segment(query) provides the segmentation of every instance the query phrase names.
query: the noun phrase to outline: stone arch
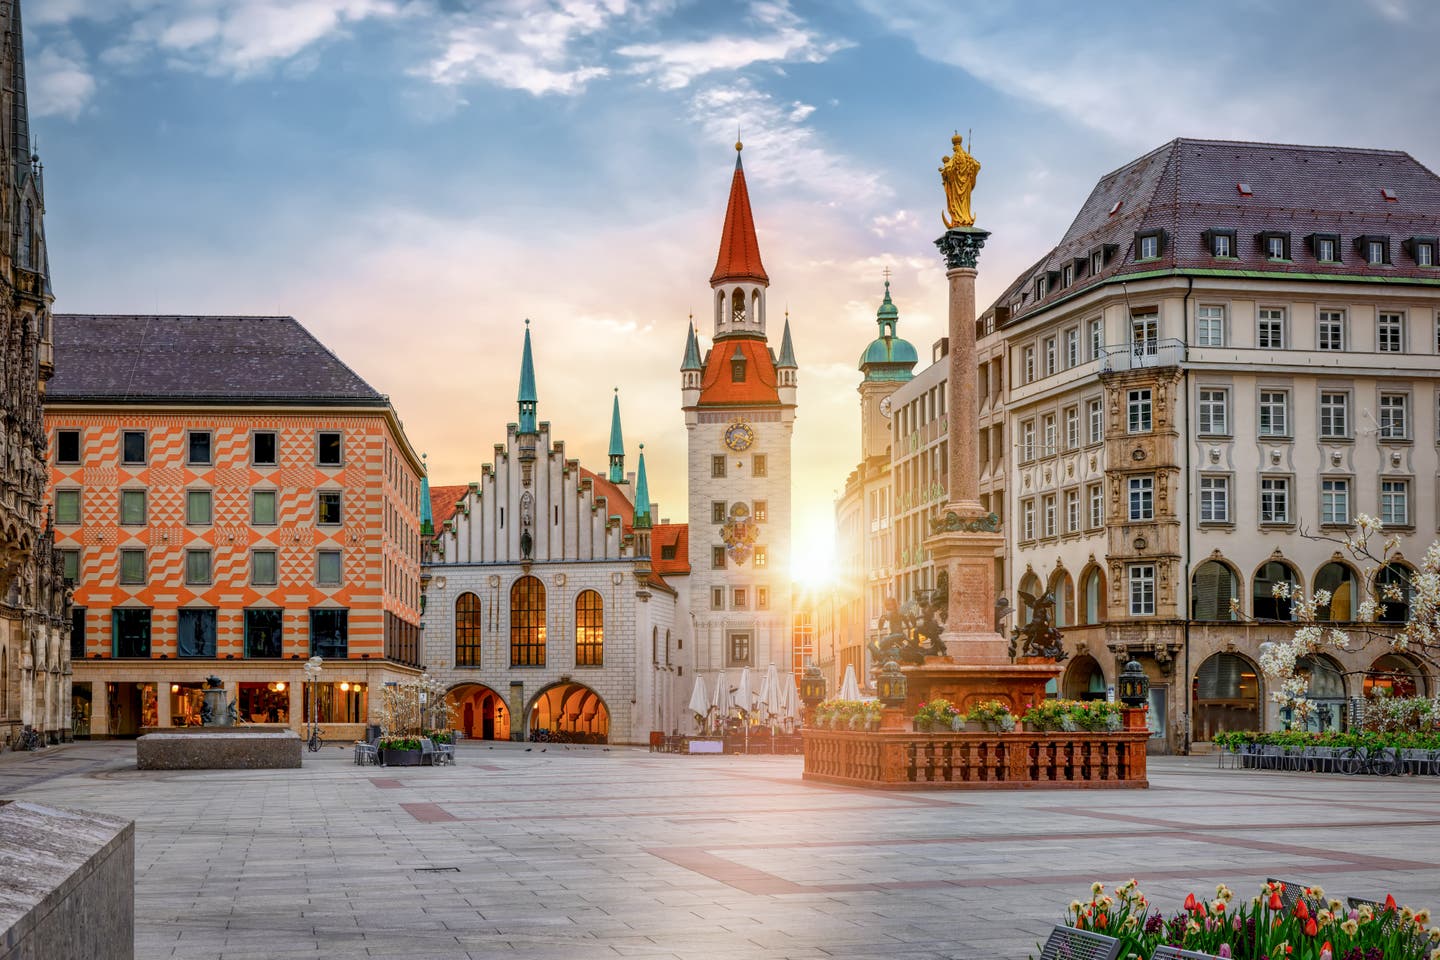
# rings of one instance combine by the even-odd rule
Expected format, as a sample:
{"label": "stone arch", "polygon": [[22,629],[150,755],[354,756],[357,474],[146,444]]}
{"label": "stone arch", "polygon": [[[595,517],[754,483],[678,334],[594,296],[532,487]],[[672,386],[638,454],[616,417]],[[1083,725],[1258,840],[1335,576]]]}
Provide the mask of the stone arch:
{"label": "stone arch", "polygon": [[1032,605],[1025,600],[1021,594],[1029,594],[1035,597],[1039,597],[1043,591],[1042,584],[1037,574],[1032,570],[1027,570],[1020,580],[1017,589],[1017,624],[1024,625],[1030,621],[1033,611]]}
{"label": "stone arch", "polygon": [[501,694],[486,684],[474,681],[463,681],[453,685],[445,694],[448,703],[453,709],[454,724],[462,730],[467,738],[479,740],[510,740],[512,730],[508,705]]}
{"label": "stone arch", "polygon": [[[1345,722],[1348,686],[1343,667],[1333,658],[1324,653],[1316,652],[1298,658],[1296,666],[1297,675],[1308,678],[1305,698],[1312,706],[1303,722],[1304,728],[1313,731],[1339,731]],[[1288,714],[1288,708],[1282,708],[1280,717],[1293,727],[1298,727],[1302,721],[1297,717]]]}
{"label": "stone arch", "polygon": [[1106,695],[1106,679],[1100,663],[1093,657],[1087,654],[1081,653],[1072,658],[1061,677],[1060,694],[1063,699],[1072,700],[1095,700],[1104,699]]}
{"label": "stone arch", "polygon": [[[1376,570],[1372,582],[1372,595],[1376,603],[1385,609],[1376,611],[1376,620],[1383,623],[1402,624],[1409,620],[1414,593],[1413,582],[1415,571],[1408,563],[1398,560],[1394,560]],[[1394,598],[1397,592],[1400,599]]]}
{"label": "stone arch", "polygon": [[1107,620],[1107,599],[1104,569],[1092,560],[1082,571],[1080,577],[1079,614],[1076,622],[1084,624],[1098,624]]}
{"label": "stone arch", "polygon": [[1231,604],[1231,599],[1239,601],[1243,587],[1243,580],[1235,566],[1218,554],[1200,562],[1191,575],[1191,619],[1203,621],[1228,621],[1238,619],[1239,614]]}
{"label": "stone arch", "polygon": [[731,298],[731,313],[730,320],[737,325],[746,323],[748,316],[748,303],[743,290],[738,287],[733,290]]}
{"label": "stone arch", "polygon": [[1255,664],[1246,657],[1237,653],[1221,652],[1211,656],[1199,665],[1192,679],[1192,740],[1209,741],[1215,733],[1230,730],[1258,730],[1260,726],[1261,704],[1260,673]]}
{"label": "stone arch", "polygon": [[1257,567],[1252,577],[1251,597],[1252,601],[1251,614],[1256,620],[1271,620],[1288,621],[1293,619],[1291,599],[1274,596],[1274,587],[1280,583],[1289,583],[1294,590],[1303,582],[1296,567],[1277,553]]}
{"label": "stone arch", "polygon": [[1054,612],[1054,622],[1057,627],[1071,626],[1075,623],[1076,611],[1074,582],[1068,571],[1060,566],[1051,575],[1047,589],[1049,593],[1053,595],[1055,603]]}
{"label": "stone arch", "polygon": [[562,680],[541,689],[531,700],[527,710],[527,738],[535,739],[537,730],[547,730],[547,737],[566,742],[595,743],[608,743],[610,712],[603,698],[592,687],[570,680]]}
{"label": "stone arch", "polygon": [[1362,682],[1362,692],[1364,696],[1416,697],[1427,695],[1427,680],[1425,672],[1414,658],[1402,653],[1388,652],[1377,657],[1367,669]]}
{"label": "stone arch", "polygon": [[1331,595],[1330,603],[1316,606],[1316,619],[1326,621],[1348,621],[1354,619],[1359,601],[1358,593],[1360,578],[1353,566],[1337,558],[1332,558],[1317,569],[1314,577],[1312,591],[1327,590]]}

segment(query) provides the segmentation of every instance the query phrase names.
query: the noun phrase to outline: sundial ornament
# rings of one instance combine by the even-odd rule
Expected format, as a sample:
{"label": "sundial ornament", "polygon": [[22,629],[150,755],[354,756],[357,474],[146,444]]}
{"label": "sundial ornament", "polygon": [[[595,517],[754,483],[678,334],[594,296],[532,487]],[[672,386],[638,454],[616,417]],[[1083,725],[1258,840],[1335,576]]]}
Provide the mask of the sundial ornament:
{"label": "sundial ornament", "polygon": [[736,419],[729,424],[723,434],[723,440],[726,447],[735,452],[741,452],[749,448],[755,440],[755,432],[748,422],[742,419]]}
{"label": "sundial ornament", "polygon": [[721,529],[720,534],[730,560],[738,565],[743,565],[751,556],[759,532],[756,524],[751,520],[749,507],[743,503],[735,503],[731,508],[728,519]]}

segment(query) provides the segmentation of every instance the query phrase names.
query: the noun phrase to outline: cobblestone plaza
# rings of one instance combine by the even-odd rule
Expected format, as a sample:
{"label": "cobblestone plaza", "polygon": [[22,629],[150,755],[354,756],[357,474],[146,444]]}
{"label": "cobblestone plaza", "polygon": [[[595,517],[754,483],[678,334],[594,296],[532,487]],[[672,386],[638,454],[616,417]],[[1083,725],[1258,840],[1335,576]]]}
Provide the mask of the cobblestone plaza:
{"label": "cobblestone plaza", "polygon": [[620,748],[461,744],[455,768],[357,768],[348,751],[329,746],[298,770],[145,772],[134,770],[134,743],[92,742],[0,758],[0,797],[36,799],[135,819],[137,957],[242,960],[302,957],[467,958],[828,958],[1024,958],[1092,879],[1112,883],[1136,876],[1153,902],[1173,911],[1188,892],[1206,893],[1222,880],[1246,896],[1267,876],[1321,884],[1333,897],[1394,894],[1401,903],[1434,906],[1440,894],[1440,812],[1434,779],[1354,777],[1218,770],[1212,758],[1153,758],[1149,791],[873,792],[805,785],[795,757],[676,757]]}

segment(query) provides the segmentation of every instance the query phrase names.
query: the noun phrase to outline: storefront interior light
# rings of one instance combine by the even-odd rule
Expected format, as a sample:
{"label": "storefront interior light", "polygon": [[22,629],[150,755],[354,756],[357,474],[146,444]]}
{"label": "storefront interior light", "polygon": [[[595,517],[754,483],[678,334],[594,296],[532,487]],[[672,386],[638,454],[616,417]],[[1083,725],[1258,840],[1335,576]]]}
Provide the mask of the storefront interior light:
{"label": "storefront interior light", "polygon": [[275,690],[278,692],[283,692],[286,688],[286,683],[282,681],[275,684]]}
{"label": "storefront interior light", "polygon": [[343,692],[347,692],[350,688],[350,683],[341,681],[340,686],[340,690]]}
{"label": "storefront interior light", "polygon": [[172,693],[178,693],[180,689],[179,683],[172,683],[171,688],[170,687]]}

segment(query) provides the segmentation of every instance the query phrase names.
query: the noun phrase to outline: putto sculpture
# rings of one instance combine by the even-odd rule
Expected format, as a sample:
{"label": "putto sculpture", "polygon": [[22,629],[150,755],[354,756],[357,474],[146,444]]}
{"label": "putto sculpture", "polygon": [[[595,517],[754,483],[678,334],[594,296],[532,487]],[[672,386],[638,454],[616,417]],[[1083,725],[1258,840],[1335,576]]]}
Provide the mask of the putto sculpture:
{"label": "putto sculpture", "polygon": [[917,590],[914,598],[902,607],[894,597],[887,599],[884,611],[879,618],[882,634],[867,645],[877,669],[879,665],[892,660],[905,665],[918,665],[924,663],[926,656],[943,656],[945,649],[940,637],[948,610],[948,574],[942,570],[937,577],[936,586],[931,591]]}

